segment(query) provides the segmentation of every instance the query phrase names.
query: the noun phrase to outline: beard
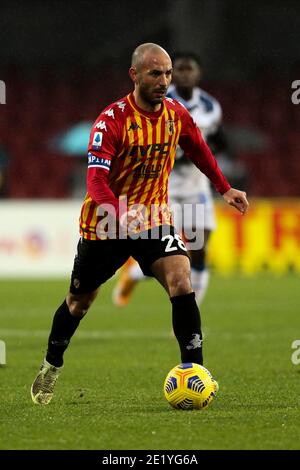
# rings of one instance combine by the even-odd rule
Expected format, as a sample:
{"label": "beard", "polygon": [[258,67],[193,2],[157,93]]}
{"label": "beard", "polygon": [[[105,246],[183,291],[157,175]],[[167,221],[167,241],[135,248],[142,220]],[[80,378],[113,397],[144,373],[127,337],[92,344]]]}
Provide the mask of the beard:
{"label": "beard", "polygon": [[155,92],[160,91],[162,91],[160,90],[150,89],[149,87],[144,85],[140,85],[140,94],[143,100],[151,105],[155,105],[163,102],[164,98],[165,98],[166,90],[163,90],[164,92],[163,94],[155,96]]}

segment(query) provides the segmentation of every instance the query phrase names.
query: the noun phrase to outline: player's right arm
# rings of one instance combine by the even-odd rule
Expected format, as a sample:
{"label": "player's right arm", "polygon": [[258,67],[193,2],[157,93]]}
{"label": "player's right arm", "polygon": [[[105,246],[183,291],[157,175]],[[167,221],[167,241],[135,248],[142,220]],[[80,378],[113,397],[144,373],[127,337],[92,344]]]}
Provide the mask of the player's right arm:
{"label": "player's right arm", "polygon": [[138,210],[133,209],[128,211],[127,204],[116,197],[109,185],[109,174],[113,160],[119,153],[123,144],[123,124],[124,114],[120,115],[120,111],[112,107],[103,111],[94,123],[91,131],[88,149],[87,191],[91,198],[99,205],[105,205],[105,209],[109,212],[108,205],[112,207],[113,214],[119,222],[122,227],[125,227],[137,218],[141,221],[141,215]]}
{"label": "player's right arm", "polygon": [[118,218],[119,202],[115,195],[109,186],[109,174],[112,162],[119,149],[122,136],[122,126],[115,113],[107,114],[103,111],[92,126],[88,148],[87,192],[90,196],[98,205],[109,204],[113,206]]}

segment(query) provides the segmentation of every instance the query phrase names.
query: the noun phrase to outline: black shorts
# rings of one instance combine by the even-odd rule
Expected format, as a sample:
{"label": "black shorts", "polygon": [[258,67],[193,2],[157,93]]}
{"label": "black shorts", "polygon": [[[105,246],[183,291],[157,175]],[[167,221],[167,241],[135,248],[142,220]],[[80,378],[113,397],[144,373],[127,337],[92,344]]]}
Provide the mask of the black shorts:
{"label": "black shorts", "polygon": [[175,230],[173,226],[162,226],[152,231],[150,236],[150,231],[146,232],[140,237],[134,240],[130,238],[112,240],[114,239],[92,241],[81,238],[78,243],[71,279],[70,292],[74,294],[82,294],[92,292],[114,275],[114,274],[127,260],[131,256],[138,262],[143,272],[147,276],[153,276],[151,269],[152,263],[160,258],[175,255],[181,255],[188,256],[186,248],[182,240]]}

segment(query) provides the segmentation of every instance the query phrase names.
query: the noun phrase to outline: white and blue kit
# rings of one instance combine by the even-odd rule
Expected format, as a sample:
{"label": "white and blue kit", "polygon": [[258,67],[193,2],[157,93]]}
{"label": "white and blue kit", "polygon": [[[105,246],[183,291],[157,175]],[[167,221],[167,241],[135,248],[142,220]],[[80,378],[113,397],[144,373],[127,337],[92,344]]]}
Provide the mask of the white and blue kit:
{"label": "white and blue kit", "polygon": [[[214,230],[216,226],[212,194],[210,184],[208,179],[192,162],[189,158],[185,156],[182,150],[178,146],[175,163],[169,178],[169,203],[171,207],[175,202],[179,205],[187,204],[185,208],[184,224],[186,228],[191,228],[186,225],[190,223],[193,228],[200,229]],[[190,100],[186,101],[179,96],[174,85],[171,85],[168,91],[168,97],[175,99],[183,104],[190,113],[200,130],[206,141],[207,137],[216,133],[221,123],[222,117],[222,112],[221,107],[218,101],[199,87],[194,87],[192,96]],[[204,217],[197,218],[195,223],[191,204],[203,204],[203,211]],[[176,224],[176,213],[175,216],[175,226]]]}

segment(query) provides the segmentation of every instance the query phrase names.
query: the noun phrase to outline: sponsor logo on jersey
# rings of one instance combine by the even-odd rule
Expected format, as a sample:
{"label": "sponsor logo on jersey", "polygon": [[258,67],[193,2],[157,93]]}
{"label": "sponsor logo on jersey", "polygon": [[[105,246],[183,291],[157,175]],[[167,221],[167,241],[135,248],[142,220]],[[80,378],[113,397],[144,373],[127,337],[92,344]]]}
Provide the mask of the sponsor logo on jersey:
{"label": "sponsor logo on jersey", "polygon": [[107,131],[106,125],[105,121],[101,121],[103,120],[99,121],[94,127],[95,128]]}
{"label": "sponsor logo on jersey", "polygon": [[105,116],[106,115],[113,118],[114,120],[114,110],[111,108],[104,112]]}
{"label": "sponsor logo on jersey", "polygon": [[103,168],[109,170],[111,165],[111,160],[103,157],[98,157],[89,152],[88,155],[88,168],[96,167],[101,168]]}
{"label": "sponsor logo on jersey", "polygon": [[162,166],[161,164],[144,164],[140,166],[134,171],[134,178],[157,178],[159,177],[161,172]]}
{"label": "sponsor logo on jersey", "polygon": [[140,145],[136,145],[132,146],[129,156],[133,157],[137,157],[154,156],[157,154],[162,157],[167,155],[170,150],[171,143],[157,143],[155,144],[149,144],[144,146]]}
{"label": "sponsor logo on jersey", "polygon": [[93,138],[92,145],[92,149],[95,150],[99,149],[100,148],[102,144],[103,134],[102,132],[95,132]]}
{"label": "sponsor logo on jersey", "polygon": [[122,111],[123,113],[126,105],[126,103],[124,101],[120,101],[116,103],[119,109],[120,108]]}
{"label": "sponsor logo on jersey", "polygon": [[129,128],[128,127],[128,131],[130,130],[134,130],[133,131],[138,129],[142,129],[141,128],[136,122],[131,122],[131,124]]}

